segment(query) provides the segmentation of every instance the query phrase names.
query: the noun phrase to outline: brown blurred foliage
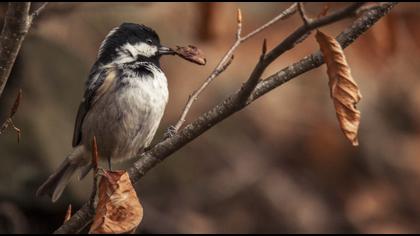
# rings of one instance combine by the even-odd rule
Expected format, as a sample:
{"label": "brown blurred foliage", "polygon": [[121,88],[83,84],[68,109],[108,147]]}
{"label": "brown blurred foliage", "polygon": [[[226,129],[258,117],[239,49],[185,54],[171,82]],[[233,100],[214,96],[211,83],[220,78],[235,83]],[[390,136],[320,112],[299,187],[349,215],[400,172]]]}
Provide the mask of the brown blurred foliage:
{"label": "brown blurred foliage", "polygon": [[[329,95],[325,67],[311,71],[279,88],[204,134],[147,174],[137,186],[143,195],[144,219],[137,232],[162,233],[271,233],[275,232],[298,233],[386,233],[393,232],[408,233],[419,232],[420,205],[418,198],[420,191],[420,79],[420,27],[420,3],[402,3],[345,51],[354,78],[363,94],[363,98],[358,107],[362,113],[359,135],[359,147],[353,148],[341,133]],[[208,61],[205,67],[197,66],[175,57],[163,58],[162,66],[169,80],[170,100],[157,138],[161,137],[167,127],[175,123],[189,95],[209,73],[234,39],[237,6],[242,9],[244,33],[248,32],[266,21],[289,5],[282,3],[50,3],[37,22],[26,40],[0,103],[0,121],[7,117],[18,89],[22,87],[24,96],[13,120],[22,131],[21,143],[17,145],[15,133],[7,132],[0,137],[0,232],[51,232],[61,224],[68,204],[72,204],[75,211],[89,198],[91,184],[89,179],[82,182],[75,181],[57,204],[51,204],[47,198],[35,198],[35,190],[71,149],[71,140],[76,112],[83,93],[85,79],[94,60],[100,43],[110,29],[124,22],[142,23],[155,28],[166,46],[194,44],[205,52]],[[263,38],[267,38],[267,47],[271,48],[302,22],[297,14],[285,21],[277,23],[239,48],[232,64],[224,74],[213,83],[194,105],[187,122],[236,90],[247,77],[257,61]],[[275,62],[266,73],[267,76],[319,48],[312,34],[307,40]],[[333,37],[351,23],[350,19],[321,29]],[[309,3],[305,6],[309,15],[315,16],[323,9],[323,4]],[[345,3],[331,3],[330,13]]]}

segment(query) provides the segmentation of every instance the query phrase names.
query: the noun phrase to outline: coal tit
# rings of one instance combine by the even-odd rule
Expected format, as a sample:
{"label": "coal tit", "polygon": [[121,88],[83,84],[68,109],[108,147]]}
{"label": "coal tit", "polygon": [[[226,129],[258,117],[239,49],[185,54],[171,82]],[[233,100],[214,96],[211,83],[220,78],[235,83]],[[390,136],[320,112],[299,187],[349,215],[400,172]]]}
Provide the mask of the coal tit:
{"label": "coal tit", "polygon": [[125,160],[135,156],[140,151],[147,147],[151,142],[162,118],[168,99],[168,89],[166,77],[160,67],[159,59],[163,55],[173,54],[172,49],[161,46],[159,37],[154,30],[144,25],[129,23],[124,23],[110,31],[100,46],[96,62],[92,67],[86,83],[86,88],[83,99],[79,107],[76,119],[73,138],[73,150],[66,158],[58,168],[38,189],[37,195],[49,194],[54,202],[59,198],[75,172],[80,171],[79,179],[86,175],[91,168],[91,153],[93,136],[96,138],[99,154],[101,159],[115,162]]}

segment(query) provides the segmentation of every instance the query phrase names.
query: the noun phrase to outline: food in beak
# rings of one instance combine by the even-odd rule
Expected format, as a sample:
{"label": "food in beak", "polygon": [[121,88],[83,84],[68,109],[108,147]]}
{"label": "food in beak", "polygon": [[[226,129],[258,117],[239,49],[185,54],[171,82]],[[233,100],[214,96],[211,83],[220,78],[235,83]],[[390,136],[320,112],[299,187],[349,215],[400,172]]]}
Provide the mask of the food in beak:
{"label": "food in beak", "polygon": [[194,46],[190,45],[189,45],[186,47],[178,46],[177,45],[175,50],[173,50],[175,54],[183,58],[184,59],[199,65],[205,65],[206,63],[206,59],[203,52],[198,48]]}

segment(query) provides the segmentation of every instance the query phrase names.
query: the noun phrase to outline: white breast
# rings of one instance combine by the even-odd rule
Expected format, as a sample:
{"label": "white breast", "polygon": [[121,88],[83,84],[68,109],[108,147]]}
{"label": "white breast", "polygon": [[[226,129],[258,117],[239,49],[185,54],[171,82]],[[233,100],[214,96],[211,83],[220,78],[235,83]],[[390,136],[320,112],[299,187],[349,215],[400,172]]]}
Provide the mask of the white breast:
{"label": "white breast", "polygon": [[137,151],[141,148],[149,145],[151,142],[158,128],[164,112],[168,99],[168,87],[166,77],[162,71],[157,69],[153,69],[154,78],[134,77],[126,77],[129,83],[117,96],[117,104],[122,109],[125,114],[124,118],[122,119],[123,129],[126,134],[129,134],[127,142],[132,142],[132,148]]}
{"label": "white breast", "polygon": [[153,70],[154,77],[148,76],[140,76],[135,73],[127,74],[113,85],[110,92],[99,99],[87,116],[84,122],[84,142],[89,146],[93,136],[96,135],[101,154],[105,157],[109,157],[114,161],[124,160],[135,156],[141,148],[147,147],[151,142],[158,128],[164,112],[168,99],[168,87],[166,77],[162,71],[156,67],[151,67],[148,69]]}
{"label": "white breast", "polygon": [[131,78],[130,83],[133,88],[132,90],[128,90],[134,93],[140,92],[140,94],[133,94],[138,100],[138,102],[146,102],[153,107],[160,108],[166,106],[168,99],[168,86],[166,77],[164,73],[160,69],[153,67],[149,67],[153,72],[154,78],[147,77],[147,78],[142,77],[138,78]]}

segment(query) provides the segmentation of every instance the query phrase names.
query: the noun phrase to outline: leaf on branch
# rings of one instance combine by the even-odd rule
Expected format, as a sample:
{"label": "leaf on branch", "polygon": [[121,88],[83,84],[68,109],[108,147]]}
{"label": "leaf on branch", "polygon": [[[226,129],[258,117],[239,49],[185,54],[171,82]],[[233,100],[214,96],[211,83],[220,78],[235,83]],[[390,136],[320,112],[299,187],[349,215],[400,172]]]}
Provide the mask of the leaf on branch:
{"label": "leaf on branch", "polygon": [[105,171],[99,183],[99,188],[98,205],[96,209],[96,213],[91,227],[89,233],[97,234],[98,233],[126,233],[134,231],[137,228],[141,221],[143,216],[143,210],[132,184],[126,171]]}
{"label": "leaf on branch", "polygon": [[359,110],[357,110],[356,105],[362,97],[358,87],[352,76],[343,51],[340,45],[335,38],[329,36],[317,30],[316,38],[322,52],[324,60],[327,66],[327,71],[329,78],[330,95],[333,100],[338,120],[341,128],[345,136],[351,142],[353,146],[357,146],[358,142],[357,137],[361,114]]}
{"label": "leaf on branch", "polygon": [[175,54],[191,62],[195,63],[199,65],[205,65],[206,63],[206,59],[203,52],[198,48],[192,45],[188,45],[187,47],[177,46],[176,45]]}

